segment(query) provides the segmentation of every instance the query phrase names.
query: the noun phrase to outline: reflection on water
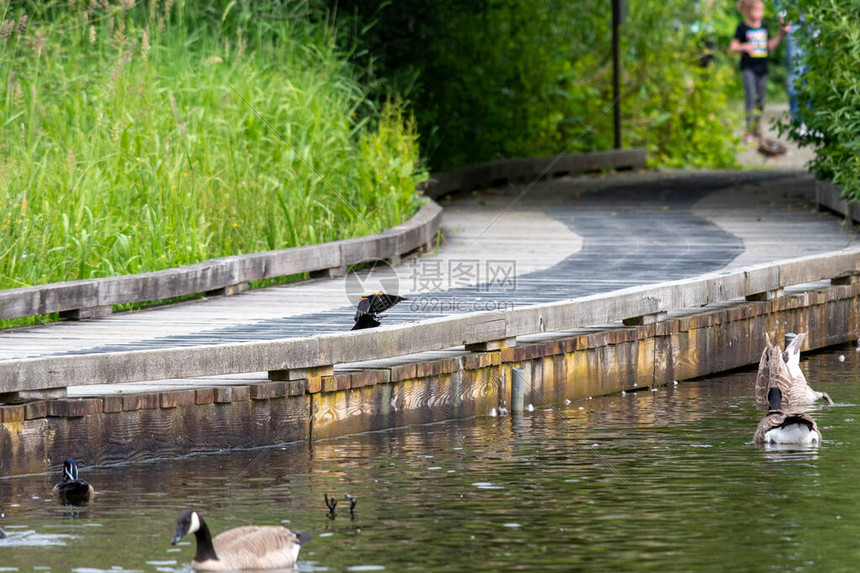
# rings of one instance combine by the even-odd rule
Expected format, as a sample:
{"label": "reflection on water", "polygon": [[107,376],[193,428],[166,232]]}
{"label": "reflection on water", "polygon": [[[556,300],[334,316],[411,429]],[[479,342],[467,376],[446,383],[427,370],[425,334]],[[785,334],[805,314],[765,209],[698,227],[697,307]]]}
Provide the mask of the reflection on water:
{"label": "reflection on water", "polygon": [[[852,570],[858,558],[857,480],[860,407],[860,354],[847,347],[810,357],[802,363],[812,387],[827,391],[838,404],[811,408],[824,437],[821,447],[805,451],[762,449],[751,442],[760,415],[753,398],[754,372],[743,372],[659,389],[572,403],[559,409],[539,408],[521,418],[481,419],[407,428],[316,443],[310,453],[304,444],[107,468],[87,468],[87,477],[98,493],[90,504],[72,509],[57,505],[49,493],[56,475],[0,479],[0,525],[10,536],[0,542],[0,565],[4,570],[99,571],[189,571],[194,542],[170,547],[177,514],[184,506],[199,509],[214,533],[245,524],[278,524],[315,533],[300,555],[299,571],[519,571]],[[329,518],[323,494],[340,499],[336,516]],[[358,497],[354,515],[350,515],[345,493]]]}
{"label": "reflection on water", "polygon": [[67,540],[74,539],[75,536],[69,535],[62,535],[41,534],[24,526],[9,526],[6,531],[6,537],[0,541],[0,547],[19,547],[23,546],[40,547],[55,545],[56,546],[63,546],[67,544]]}

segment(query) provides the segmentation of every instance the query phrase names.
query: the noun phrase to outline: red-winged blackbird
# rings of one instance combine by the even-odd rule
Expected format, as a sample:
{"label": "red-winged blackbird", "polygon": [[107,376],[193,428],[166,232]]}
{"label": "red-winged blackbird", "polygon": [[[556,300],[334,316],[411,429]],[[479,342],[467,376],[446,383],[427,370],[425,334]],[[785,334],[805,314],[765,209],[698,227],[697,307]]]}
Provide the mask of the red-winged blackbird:
{"label": "red-winged blackbird", "polygon": [[409,299],[400,296],[381,293],[374,293],[360,298],[354,319],[355,324],[352,330],[356,330],[376,327],[380,325],[376,315],[382,313],[395,305],[401,301]]}
{"label": "red-winged blackbird", "polygon": [[374,316],[367,314],[362,314],[355,322],[355,324],[351,330],[357,330],[376,327],[381,324]]}

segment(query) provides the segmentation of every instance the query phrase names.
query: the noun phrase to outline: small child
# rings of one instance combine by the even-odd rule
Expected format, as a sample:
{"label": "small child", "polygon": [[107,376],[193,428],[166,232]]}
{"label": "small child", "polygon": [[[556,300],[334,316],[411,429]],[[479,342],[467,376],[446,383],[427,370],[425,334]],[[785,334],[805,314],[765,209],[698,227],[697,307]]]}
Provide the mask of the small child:
{"label": "small child", "polygon": [[786,33],[790,31],[790,26],[781,26],[777,35],[769,39],[768,28],[763,22],[764,12],[764,4],[762,0],[738,0],[738,10],[744,15],[744,21],[739,24],[730,44],[730,50],[735,53],[742,53],[740,66],[745,94],[746,130],[745,141],[749,142],[761,136],[759,122],[764,109],[768,68],[768,53],[777,47]]}

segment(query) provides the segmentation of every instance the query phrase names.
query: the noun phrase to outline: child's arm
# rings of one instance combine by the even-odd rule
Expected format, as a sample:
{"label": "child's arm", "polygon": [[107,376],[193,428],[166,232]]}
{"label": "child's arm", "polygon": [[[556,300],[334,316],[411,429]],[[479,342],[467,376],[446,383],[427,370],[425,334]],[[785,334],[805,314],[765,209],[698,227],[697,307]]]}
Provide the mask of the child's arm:
{"label": "child's arm", "polygon": [[738,53],[749,52],[752,46],[748,43],[742,43],[736,38],[732,38],[729,47],[730,51],[734,53]]}
{"label": "child's arm", "polygon": [[768,51],[770,52],[776,49],[785,35],[790,32],[791,27],[789,23],[788,25],[780,27],[776,36],[768,40]]}

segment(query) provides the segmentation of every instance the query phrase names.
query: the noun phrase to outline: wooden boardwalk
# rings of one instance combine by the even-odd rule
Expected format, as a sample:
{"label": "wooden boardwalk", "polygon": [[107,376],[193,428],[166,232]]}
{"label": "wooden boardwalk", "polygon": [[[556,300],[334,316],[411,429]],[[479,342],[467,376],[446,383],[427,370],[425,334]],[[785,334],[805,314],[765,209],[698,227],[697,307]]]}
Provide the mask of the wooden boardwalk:
{"label": "wooden boardwalk", "polygon": [[[446,240],[435,254],[406,261],[396,271],[400,293],[411,298],[383,316],[386,324],[415,321],[448,314],[551,302],[633,286],[694,276],[711,271],[841,249],[853,244],[856,238],[834,215],[818,212],[814,204],[814,183],[809,176],[798,173],[754,171],[742,172],[616,174],[611,176],[564,178],[538,183],[508,211],[504,211],[523,186],[486,190],[443,201]],[[57,323],[0,332],[0,362],[42,356],[193,346],[273,339],[349,330],[353,323],[349,287],[342,278],[311,280],[224,297],[205,299],[87,321]],[[68,392],[83,396],[96,390],[84,385]]]}

